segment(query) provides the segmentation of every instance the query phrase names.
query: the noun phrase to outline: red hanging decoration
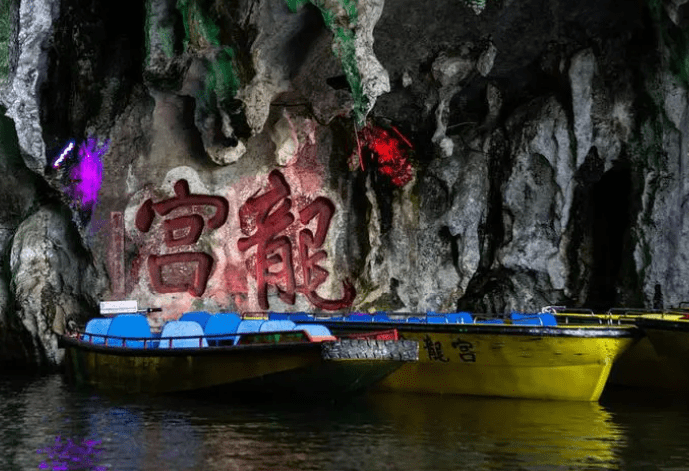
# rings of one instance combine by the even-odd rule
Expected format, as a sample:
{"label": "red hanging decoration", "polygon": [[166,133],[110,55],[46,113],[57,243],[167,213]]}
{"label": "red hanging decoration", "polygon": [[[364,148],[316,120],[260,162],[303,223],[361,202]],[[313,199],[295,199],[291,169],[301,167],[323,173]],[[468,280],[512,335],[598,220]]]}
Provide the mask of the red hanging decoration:
{"label": "red hanging decoration", "polygon": [[[408,151],[414,147],[409,140],[401,134],[399,130],[393,126],[391,127],[394,134],[383,128],[369,123],[359,133],[355,132],[357,143],[357,150],[360,166],[364,170],[362,147],[370,150],[371,156],[378,164],[378,172],[389,177],[394,185],[400,187],[405,185],[413,179],[413,168],[407,157]],[[351,161],[355,157],[353,153]]]}

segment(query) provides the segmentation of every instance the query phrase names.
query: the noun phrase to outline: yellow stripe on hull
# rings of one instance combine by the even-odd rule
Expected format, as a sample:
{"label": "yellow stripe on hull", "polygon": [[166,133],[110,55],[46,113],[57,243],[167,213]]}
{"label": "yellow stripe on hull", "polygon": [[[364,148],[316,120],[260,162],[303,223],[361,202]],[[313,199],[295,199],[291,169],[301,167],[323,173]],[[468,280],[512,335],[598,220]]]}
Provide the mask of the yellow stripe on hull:
{"label": "yellow stripe on hull", "polygon": [[406,364],[379,383],[378,389],[449,394],[461,394],[554,400],[595,401],[599,399],[615,359],[634,342],[635,338],[621,337],[562,336],[461,333],[415,332],[403,332],[404,338],[418,340],[421,346],[418,364]]}

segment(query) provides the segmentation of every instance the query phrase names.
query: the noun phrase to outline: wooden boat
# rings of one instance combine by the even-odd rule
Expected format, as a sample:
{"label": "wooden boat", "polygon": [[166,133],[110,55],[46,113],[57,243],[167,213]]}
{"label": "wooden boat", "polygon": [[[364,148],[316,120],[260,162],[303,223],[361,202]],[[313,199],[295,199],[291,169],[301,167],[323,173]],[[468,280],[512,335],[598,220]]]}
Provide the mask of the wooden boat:
{"label": "wooden boat", "polygon": [[652,322],[656,319],[667,321],[680,321],[682,317],[686,316],[689,312],[681,308],[666,310],[652,310],[621,308],[614,308],[604,313],[596,313],[590,310],[551,306],[543,310],[553,313],[559,322],[566,323],[609,325],[639,325],[644,336],[621,355],[613,366],[608,383],[617,386],[685,392],[689,392],[689,378],[684,372],[684,368],[671,361],[659,354],[658,347],[662,350],[667,347],[659,343],[657,348],[652,340],[647,329],[642,326],[648,321]]}
{"label": "wooden boat", "polygon": [[364,314],[329,317],[312,317],[310,322],[323,324],[337,334],[368,331],[387,328],[395,328],[402,338],[418,341],[421,345],[419,362],[406,364],[378,383],[376,389],[430,393],[512,397],[519,398],[585,401],[597,401],[600,396],[614,362],[622,353],[641,337],[639,329],[633,325],[558,325],[552,314],[514,315],[507,319],[475,317],[467,313],[396,316],[383,314],[369,315]]}
{"label": "wooden boat", "polygon": [[69,378],[77,384],[130,393],[165,393],[191,391],[222,393],[283,394],[316,395],[350,394],[366,389],[405,364],[418,360],[418,344],[412,340],[336,338],[322,325],[299,326],[289,321],[264,322],[257,320],[241,320],[237,314],[210,314],[203,328],[199,322],[187,320],[168,322],[159,334],[152,333],[146,317],[140,314],[124,314],[109,319],[101,318],[90,320],[84,331],[59,336],[59,346],[66,350],[66,371]]}
{"label": "wooden boat", "polygon": [[[636,319],[636,325],[643,330],[658,356],[663,360],[670,371],[670,375],[685,385],[689,383],[689,317],[686,312],[681,314],[676,313],[652,316],[646,316]],[[688,387],[684,389],[684,391],[689,391]]]}

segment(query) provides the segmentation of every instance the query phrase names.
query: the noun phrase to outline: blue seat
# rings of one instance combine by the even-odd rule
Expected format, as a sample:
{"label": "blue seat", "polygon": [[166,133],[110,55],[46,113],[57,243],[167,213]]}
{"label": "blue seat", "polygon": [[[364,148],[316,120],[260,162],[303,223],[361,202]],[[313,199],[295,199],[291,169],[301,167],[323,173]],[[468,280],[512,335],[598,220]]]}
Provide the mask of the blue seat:
{"label": "blue seat", "polygon": [[268,316],[269,320],[288,320],[290,316],[286,313],[275,313],[271,312]]}
{"label": "blue seat", "polygon": [[104,344],[105,340],[104,336],[107,335],[108,330],[112,321],[112,318],[95,318],[88,321],[85,328],[85,334],[95,334],[93,335],[84,335],[83,340],[95,344]]}
{"label": "blue seat", "polygon": [[[235,334],[241,319],[239,315],[235,313],[219,313],[211,316],[206,325],[204,331],[207,336],[225,334]],[[208,339],[209,345],[214,346],[219,345],[219,342],[231,340],[233,344],[234,342],[236,335],[228,335],[226,336],[216,337],[212,339]]]}
{"label": "blue seat", "polygon": [[377,313],[373,315],[373,317],[372,321],[375,322],[392,322],[392,321],[386,313]]}
{"label": "blue seat", "polygon": [[471,314],[467,312],[460,312],[458,313],[451,313],[446,315],[448,323],[463,323],[461,324],[469,323],[473,323],[473,318]]}
{"label": "blue seat", "polygon": [[[162,330],[159,349],[178,348],[191,348],[208,347],[207,339],[203,338],[204,332],[200,325],[196,322],[192,321],[172,321],[165,324]],[[178,338],[181,337],[188,337],[193,336],[198,338]]]}
{"label": "blue seat", "polygon": [[293,321],[287,320],[270,320],[263,322],[259,329],[259,332],[276,332],[289,331],[293,330],[296,325]]}
{"label": "blue seat", "polygon": [[207,323],[211,316],[212,315],[205,311],[196,311],[192,312],[188,312],[182,315],[178,320],[181,321],[192,321],[196,322],[204,329]]}
{"label": "blue seat", "polygon": [[425,319],[422,319],[418,317],[408,317],[406,320],[407,323],[425,323]]}
{"label": "blue seat", "polygon": [[[236,331],[237,334],[258,333],[262,324],[267,321],[261,320],[251,319],[249,320],[242,320],[239,324]],[[235,336],[234,342],[235,344],[239,342],[240,336]]]}
{"label": "blue seat", "polygon": [[332,334],[328,328],[322,325],[316,324],[305,324],[301,325],[297,324],[292,330],[299,331],[305,331],[312,337],[332,337]]}
{"label": "blue seat", "polygon": [[552,314],[546,313],[533,313],[525,314],[515,312],[511,313],[512,324],[521,325],[536,325],[553,326],[557,325],[556,319]]}
{"label": "blue seat", "polygon": [[[108,330],[107,336],[121,337],[128,339],[133,339],[152,338],[149,324],[145,316],[140,314],[122,314],[113,318]],[[144,348],[144,340],[125,340],[123,345],[122,339],[109,339],[107,343],[111,346],[124,346],[128,348]],[[147,342],[146,347],[149,348],[153,347],[152,342]]]}
{"label": "blue seat", "polygon": [[448,321],[445,315],[440,314],[436,314],[430,315],[429,313],[426,318],[426,322],[430,324],[431,323],[447,323]]}
{"label": "blue seat", "polygon": [[344,320],[351,322],[372,322],[373,320],[373,316],[369,314],[355,313],[357,314],[351,314],[346,316]]}

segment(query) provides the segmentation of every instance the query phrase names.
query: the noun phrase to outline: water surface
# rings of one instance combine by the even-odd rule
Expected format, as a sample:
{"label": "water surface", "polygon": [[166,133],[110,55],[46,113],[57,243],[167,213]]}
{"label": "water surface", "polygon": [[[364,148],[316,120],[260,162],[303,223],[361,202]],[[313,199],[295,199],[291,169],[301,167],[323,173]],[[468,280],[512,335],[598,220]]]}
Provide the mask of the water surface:
{"label": "water surface", "polygon": [[689,470],[689,400],[684,396],[624,390],[606,392],[600,403],[581,403],[383,393],[325,403],[236,401],[230,398],[193,399],[180,397],[110,397],[90,391],[75,390],[58,375],[35,378],[0,378],[0,470],[87,470],[91,471],[260,470],[420,470],[438,471],[467,469],[488,470],[614,469],[631,470]]}

